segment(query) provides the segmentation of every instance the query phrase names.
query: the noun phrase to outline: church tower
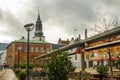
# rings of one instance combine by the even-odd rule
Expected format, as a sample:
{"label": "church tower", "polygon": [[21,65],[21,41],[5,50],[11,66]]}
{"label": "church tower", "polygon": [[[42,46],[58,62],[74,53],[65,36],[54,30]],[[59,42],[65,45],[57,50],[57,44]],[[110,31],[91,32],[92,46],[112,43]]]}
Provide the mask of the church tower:
{"label": "church tower", "polygon": [[42,25],[42,21],[41,21],[39,12],[38,11],[38,16],[35,27],[35,31],[34,36],[35,34],[34,39],[37,40],[44,41],[45,40],[45,36],[43,36]]}

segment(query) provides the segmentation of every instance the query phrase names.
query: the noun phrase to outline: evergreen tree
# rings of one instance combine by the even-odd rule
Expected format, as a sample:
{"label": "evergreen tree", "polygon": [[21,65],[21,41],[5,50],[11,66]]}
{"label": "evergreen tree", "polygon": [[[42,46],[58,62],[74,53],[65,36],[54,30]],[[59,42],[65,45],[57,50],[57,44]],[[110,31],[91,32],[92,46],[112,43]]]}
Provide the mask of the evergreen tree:
{"label": "evergreen tree", "polygon": [[61,53],[60,51],[58,51],[54,53],[51,58],[48,64],[48,76],[49,80],[68,80],[68,76],[69,72],[75,69],[72,65],[71,61],[68,59],[67,54],[68,53],[63,52],[65,53]]}

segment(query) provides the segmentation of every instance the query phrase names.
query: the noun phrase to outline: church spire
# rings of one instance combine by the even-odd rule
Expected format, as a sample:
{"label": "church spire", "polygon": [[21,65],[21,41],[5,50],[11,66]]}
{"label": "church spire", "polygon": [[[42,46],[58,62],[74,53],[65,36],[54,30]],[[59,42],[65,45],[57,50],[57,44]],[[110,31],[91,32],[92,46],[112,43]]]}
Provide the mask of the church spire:
{"label": "church spire", "polygon": [[38,16],[37,20],[40,20],[40,15],[38,10]]}
{"label": "church spire", "polygon": [[42,25],[42,21],[41,21],[39,12],[38,10],[38,15],[35,28],[35,31],[34,36],[35,34],[34,38],[41,40],[39,41],[44,41],[45,36],[43,36]]}

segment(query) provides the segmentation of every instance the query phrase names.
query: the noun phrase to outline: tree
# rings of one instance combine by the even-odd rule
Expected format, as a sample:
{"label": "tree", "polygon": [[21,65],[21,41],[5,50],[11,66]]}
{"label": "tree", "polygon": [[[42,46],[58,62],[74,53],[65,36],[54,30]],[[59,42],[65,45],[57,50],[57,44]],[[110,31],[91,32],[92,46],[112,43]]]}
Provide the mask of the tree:
{"label": "tree", "polygon": [[[95,24],[95,27],[93,28],[90,29],[97,33],[99,34],[104,32],[107,31],[108,31],[119,26],[120,24],[119,25],[119,20],[117,16],[115,16],[115,17],[110,19],[105,17],[101,20],[100,19],[100,24]],[[109,63],[111,75],[113,75],[112,66],[111,57],[112,59],[111,51],[108,47],[108,53],[107,51],[109,59]],[[112,41],[111,38],[107,41],[105,42],[111,42]]]}
{"label": "tree", "polygon": [[108,66],[104,66],[102,63],[101,65],[97,65],[96,68],[97,71],[99,75],[97,75],[95,76],[99,78],[99,80],[103,80],[103,77],[106,77],[108,74],[109,69]]}
{"label": "tree", "polygon": [[100,24],[95,24],[95,27],[90,29],[97,33],[101,33],[109,30],[119,26],[119,21],[117,16],[114,18],[109,19],[105,17],[104,18],[100,20]]}
{"label": "tree", "polygon": [[72,65],[71,61],[68,59],[67,54],[68,53],[63,52],[63,53],[59,51],[55,52],[54,52],[47,66],[48,68],[48,76],[49,80],[68,80],[68,73],[74,69],[75,69]]}
{"label": "tree", "polygon": [[109,70],[108,66],[104,66],[102,63],[101,65],[97,65],[96,68],[97,72],[101,75],[107,76],[105,75],[107,75]]}

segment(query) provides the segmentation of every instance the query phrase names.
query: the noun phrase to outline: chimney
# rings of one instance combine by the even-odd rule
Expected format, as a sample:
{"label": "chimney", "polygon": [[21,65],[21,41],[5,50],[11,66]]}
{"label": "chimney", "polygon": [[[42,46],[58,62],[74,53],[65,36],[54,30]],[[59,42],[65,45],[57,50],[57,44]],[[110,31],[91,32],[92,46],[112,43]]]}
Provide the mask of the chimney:
{"label": "chimney", "polygon": [[78,38],[78,40],[81,40],[81,35],[79,33]]}
{"label": "chimney", "polygon": [[59,41],[61,41],[61,38],[59,38]]}
{"label": "chimney", "polygon": [[66,40],[69,41],[69,39]]}
{"label": "chimney", "polygon": [[22,38],[23,39],[25,39],[23,35]]}
{"label": "chimney", "polygon": [[87,39],[87,29],[85,29],[85,39]]}
{"label": "chimney", "polygon": [[75,41],[74,40],[74,38],[73,36],[71,40]]}

